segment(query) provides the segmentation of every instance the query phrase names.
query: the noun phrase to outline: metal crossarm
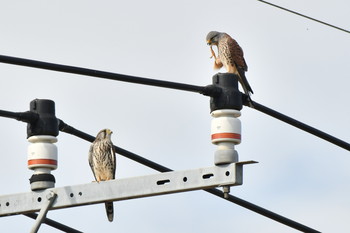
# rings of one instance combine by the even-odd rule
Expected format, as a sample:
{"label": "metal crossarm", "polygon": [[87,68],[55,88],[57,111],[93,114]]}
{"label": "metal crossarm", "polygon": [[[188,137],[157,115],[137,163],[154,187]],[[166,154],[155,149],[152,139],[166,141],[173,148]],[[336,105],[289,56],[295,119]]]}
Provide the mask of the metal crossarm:
{"label": "metal crossarm", "polygon": [[117,201],[159,195],[195,190],[205,189],[223,186],[241,185],[243,181],[242,175],[243,173],[242,168],[245,163],[234,163],[223,166],[217,166],[190,170],[169,172],[158,174],[136,177],[100,182],[94,182],[85,184],[46,189],[46,190],[8,195],[0,197],[0,216],[29,213],[38,211],[43,207],[43,202],[50,193],[54,192],[58,196],[50,209],[66,208],[70,207],[100,203],[107,201]]}

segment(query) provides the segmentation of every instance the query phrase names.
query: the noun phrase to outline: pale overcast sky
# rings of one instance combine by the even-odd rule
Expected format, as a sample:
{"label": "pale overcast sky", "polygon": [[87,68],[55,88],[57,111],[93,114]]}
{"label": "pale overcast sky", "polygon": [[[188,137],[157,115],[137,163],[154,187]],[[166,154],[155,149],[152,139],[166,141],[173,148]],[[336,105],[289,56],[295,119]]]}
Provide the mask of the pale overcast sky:
{"label": "pale overcast sky", "polygon": [[[207,33],[212,30],[223,31],[235,38],[243,49],[249,69],[246,75],[254,91],[253,100],[349,142],[349,120],[350,76],[348,71],[350,54],[350,35],[343,32],[267,5],[255,0],[205,1],[63,1],[25,1],[14,0],[0,2],[0,54],[151,78],[204,86],[210,84],[215,71],[205,39]],[[116,145],[175,170],[182,170],[213,166],[215,146],[211,144],[209,98],[199,94],[100,79],[4,64],[0,64],[1,87],[0,109],[19,112],[29,110],[29,102],[36,98],[55,100],[57,117],[76,128],[93,135],[103,128],[111,128],[114,132],[112,139]],[[252,109],[245,107],[242,111],[242,143],[236,147],[240,160],[256,160],[260,163],[244,167],[244,185],[231,188],[231,194],[323,232],[350,232],[350,189],[349,152]],[[184,193],[115,202],[115,221],[108,223],[103,204],[50,211],[47,217],[84,232],[168,232],[205,233],[221,231],[246,233],[253,232],[267,233],[276,232],[292,233],[298,231],[202,191]],[[10,119],[0,118],[1,140],[0,173],[1,195],[30,191],[29,179],[33,172],[27,168],[26,124]],[[90,143],[61,132],[58,138],[59,168],[51,173],[56,177],[56,187],[88,183],[94,179],[87,160]],[[273,0],[274,3],[344,28],[350,30],[349,2],[345,0],[301,1]],[[31,218],[20,215],[0,218],[0,232],[29,232],[34,222]],[[118,155],[117,178],[123,178],[158,173]],[[39,232],[61,232],[43,224]]]}

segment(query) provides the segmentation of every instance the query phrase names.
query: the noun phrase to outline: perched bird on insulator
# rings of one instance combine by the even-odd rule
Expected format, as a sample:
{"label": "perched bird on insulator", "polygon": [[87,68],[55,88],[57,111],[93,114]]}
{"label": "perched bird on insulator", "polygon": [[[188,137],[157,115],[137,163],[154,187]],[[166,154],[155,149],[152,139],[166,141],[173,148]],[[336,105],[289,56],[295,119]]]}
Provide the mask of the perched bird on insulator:
{"label": "perched bird on insulator", "polygon": [[[111,140],[111,136],[113,132],[109,129],[102,129],[97,135],[93,143],[91,144],[89,152],[88,160],[96,181],[98,182],[103,181],[111,180],[115,179],[116,165],[116,157],[114,148],[113,144]],[[114,213],[113,202],[106,202],[105,206],[108,219],[111,223],[113,221]]]}
{"label": "perched bird on insulator", "polygon": [[[246,78],[245,73],[248,69],[248,67],[245,61],[243,51],[239,45],[236,40],[235,40],[230,36],[226,33],[222,32],[212,31],[208,33],[206,38],[207,44],[210,45],[211,55],[211,59],[213,56],[215,60],[214,65],[214,69],[220,69],[223,65],[228,73],[233,73],[239,76],[239,81],[245,93],[248,97],[250,102],[251,102],[250,98],[250,94],[253,94],[253,91]],[[218,55],[217,57],[212,47],[213,45],[217,46]]]}

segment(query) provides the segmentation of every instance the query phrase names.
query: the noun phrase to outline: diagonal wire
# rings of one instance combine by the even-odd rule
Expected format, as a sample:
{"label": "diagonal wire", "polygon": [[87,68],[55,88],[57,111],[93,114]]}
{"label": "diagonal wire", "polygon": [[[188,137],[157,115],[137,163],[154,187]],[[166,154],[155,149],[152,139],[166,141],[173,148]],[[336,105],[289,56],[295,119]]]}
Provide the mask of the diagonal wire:
{"label": "diagonal wire", "polygon": [[348,33],[350,33],[350,31],[347,30],[333,25],[316,19],[302,14],[295,11],[290,10],[286,8],[284,8],[280,6],[273,4],[272,3],[261,0],[256,0],[261,2],[272,6],[286,11],[297,15],[308,19],[325,25],[339,30]]}
{"label": "diagonal wire", "polygon": [[[48,218],[44,218],[46,219],[42,222],[48,225],[64,232],[73,233],[82,233],[82,232],[67,226],[55,221]],[[30,218],[35,219],[37,218],[38,214],[34,213],[28,213],[24,215]]]}
{"label": "diagonal wire", "polygon": [[[236,204],[274,220],[278,222],[298,230],[303,232],[316,233],[320,233],[320,232],[304,225],[287,218],[275,213],[232,195],[228,195],[228,199],[224,198],[224,193],[217,189],[214,188],[210,189],[203,190],[212,194],[222,198]],[[168,172],[173,170],[164,166],[149,160],[138,155],[116,146],[114,146],[115,150],[117,153],[137,162],[161,172]],[[78,130],[68,125],[61,120],[59,120],[59,130],[66,133],[73,135],[93,143],[95,137],[93,136]]]}
{"label": "diagonal wire", "polygon": [[[252,104],[254,109],[264,113],[284,122],[302,130],[314,135],[325,140],[342,148],[346,150],[350,151],[350,144],[333,136],[315,128],[294,119],[276,111],[267,107],[256,102],[252,101]],[[245,101],[244,105],[251,107],[248,101]]]}

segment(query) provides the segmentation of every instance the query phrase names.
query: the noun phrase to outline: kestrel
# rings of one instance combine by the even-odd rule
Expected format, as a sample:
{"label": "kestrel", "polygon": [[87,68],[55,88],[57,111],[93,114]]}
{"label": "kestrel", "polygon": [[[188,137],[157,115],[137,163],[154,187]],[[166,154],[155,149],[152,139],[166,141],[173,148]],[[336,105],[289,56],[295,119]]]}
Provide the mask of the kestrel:
{"label": "kestrel", "polygon": [[[97,134],[96,138],[90,147],[89,154],[88,158],[90,166],[94,175],[95,179],[97,182],[110,180],[115,179],[116,163],[116,157],[113,144],[111,140],[111,136],[112,132],[110,129],[103,129]],[[113,202],[106,202],[105,205],[107,216],[109,221],[112,222],[114,214]]]}
{"label": "kestrel", "polygon": [[[248,69],[247,65],[244,58],[242,49],[236,41],[226,33],[214,31],[208,33],[206,38],[207,44],[210,45],[211,54],[212,54],[211,58],[213,57],[215,58],[214,69],[220,69],[223,65],[228,73],[233,73],[239,76],[239,80],[244,90],[245,94],[249,97],[253,91],[248,82],[245,76],[245,73]],[[218,50],[218,55],[217,57],[212,47],[214,45],[216,45]]]}

